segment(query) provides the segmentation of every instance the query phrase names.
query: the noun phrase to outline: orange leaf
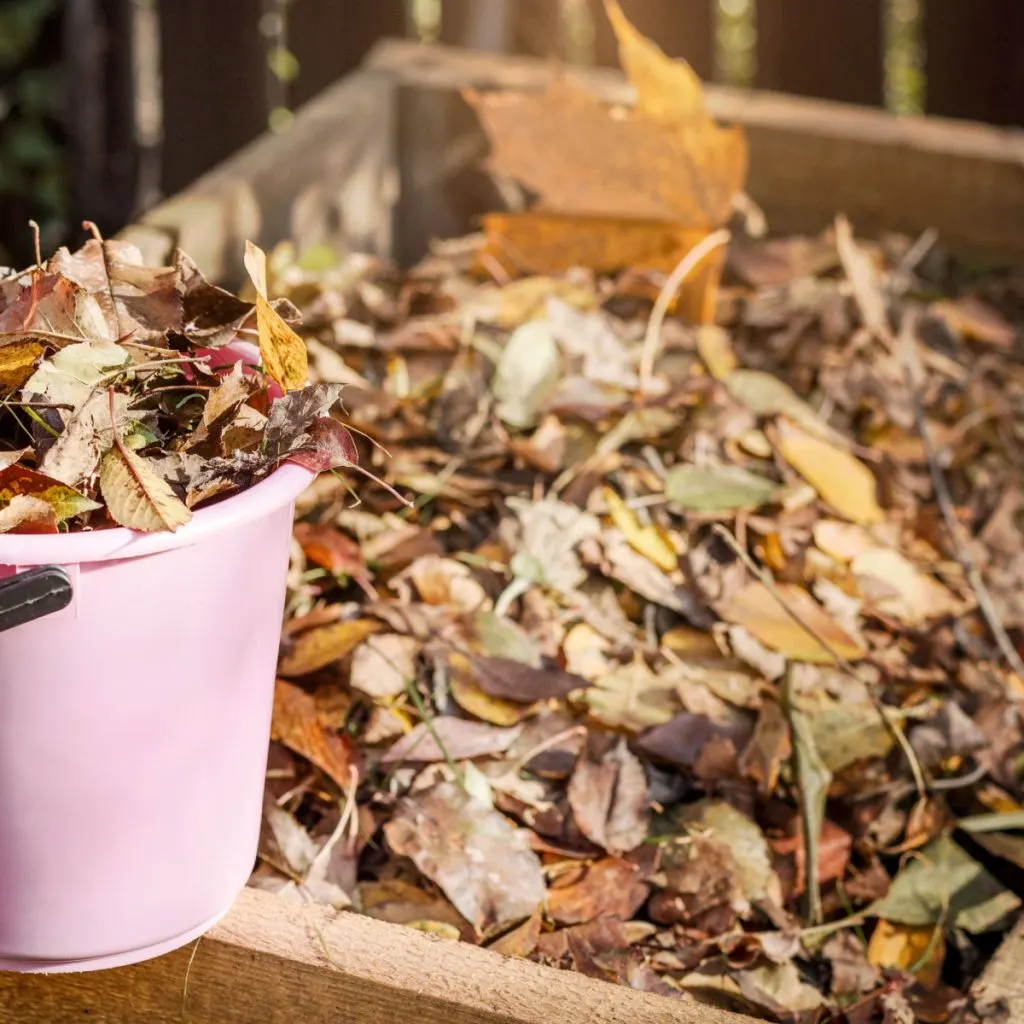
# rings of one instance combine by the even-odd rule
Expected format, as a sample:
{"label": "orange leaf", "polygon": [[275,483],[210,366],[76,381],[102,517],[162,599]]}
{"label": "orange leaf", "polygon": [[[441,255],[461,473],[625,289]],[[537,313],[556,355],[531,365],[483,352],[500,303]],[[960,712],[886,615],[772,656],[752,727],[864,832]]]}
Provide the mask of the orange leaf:
{"label": "orange leaf", "polygon": [[296,685],[278,679],[275,689],[272,732],[272,738],[279,741],[296,753],[304,757],[327,775],[344,790],[348,791],[358,779],[358,770],[353,749],[344,737],[324,727],[321,723],[316,700]]}
{"label": "orange leaf", "polygon": [[[547,210],[534,210],[524,213],[490,213],[483,218],[485,241],[478,255],[481,271],[495,262],[510,273],[551,274],[563,273],[574,267],[586,267],[601,275],[631,268],[670,272],[690,250],[707,236],[706,230],[681,227],[670,222],[623,216],[592,216],[560,213]],[[725,261],[725,249],[718,248],[696,268],[680,288],[675,308],[685,319],[707,323],[714,315],[716,292]]]}

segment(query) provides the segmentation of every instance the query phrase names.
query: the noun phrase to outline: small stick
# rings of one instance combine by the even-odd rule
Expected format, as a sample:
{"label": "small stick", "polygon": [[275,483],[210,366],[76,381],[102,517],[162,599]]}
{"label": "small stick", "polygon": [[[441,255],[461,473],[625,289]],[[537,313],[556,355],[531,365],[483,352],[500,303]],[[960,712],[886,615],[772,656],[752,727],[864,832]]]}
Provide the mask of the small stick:
{"label": "small stick", "polygon": [[651,312],[644,339],[639,370],[641,392],[648,391],[656,359],[660,349],[662,327],[670,304],[687,276],[715,249],[728,243],[731,236],[729,230],[721,229],[708,235],[685,255],[665,281]]}

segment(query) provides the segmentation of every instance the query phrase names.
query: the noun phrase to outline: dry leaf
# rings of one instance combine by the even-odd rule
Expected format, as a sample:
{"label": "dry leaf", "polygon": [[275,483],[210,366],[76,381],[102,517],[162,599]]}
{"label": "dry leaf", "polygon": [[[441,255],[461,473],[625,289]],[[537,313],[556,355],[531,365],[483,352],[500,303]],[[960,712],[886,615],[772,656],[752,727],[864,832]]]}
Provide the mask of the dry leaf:
{"label": "dry leaf", "polygon": [[[0,508],[9,507],[19,496],[43,502],[51,508],[55,523],[59,523],[85,512],[100,508],[99,504],[73,488],[20,464],[16,464],[0,469]],[[22,514],[30,514],[30,506],[22,502]],[[36,518],[31,513],[28,518]]]}
{"label": "dry leaf", "polygon": [[642,526],[634,510],[630,509],[618,494],[610,488],[605,487],[603,493],[612,521],[625,537],[631,547],[665,572],[671,572],[678,568],[678,557],[666,533],[655,525]]}
{"label": "dry leaf", "polygon": [[878,272],[870,257],[856,245],[849,222],[843,215],[836,218],[835,229],[837,249],[865,325],[878,336],[886,336],[889,332],[886,305]]}
{"label": "dry leaf", "polygon": [[298,390],[306,385],[308,378],[308,363],[305,343],[283,319],[270,303],[267,293],[266,262],[265,252],[247,240],[244,260],[245,265],[257,293],[256,307],[260,354],[266,373],[286,391]]}
{"label": "dry leaf", "polygon": [[324,727],[320,722],[315,699],[296,685],[278,679],[275,689],[272,737],[307,759],[326,774],[344,791],[349,791],[358,779],[357,759],[348,740],[341,735]]}
{"label": "dry leaf", "polygon": [[784,424],[780,424],[778,445],[780,453],[836,512],[855,523],[862,524],[874,524],[883,520],[884,514],[877,501],[877,483],[871,471],[854,456],[817,438]]}
{"label": "dry leaf", "polygon": [[620,859],[609,857],[597,861],[588,868],[581,879],[569,885],[553,888],[548,892],[547,911],[551,919],[562,925],[584,924],[599,917],[610,917],[626,921],[634,915],[647,898],[649,890],[636,866]]}
{"label": "dry leaf", "polygon": [[145,460],[118,442],[103,459],[100,475],[100,489],[108,510],[113,519],[121,525],[135,530],[151,532],[166,530],[173,531],[191,521],[192,513],[174,493],[165,480],[156,474]]}
{"label": "dry leaf", "polygon": [[415,661],[420,649],[420,643],[416,638],[391,634],[384,634],[369,637],[353,651],[349,685],[375,699],[381,700],[398,696],[415,681]]}
{"label": "dry leaf", "polygon": [[525,324],[515,330],[506,342],[496,368],[492,388],[496,403],[495,410],[503,422],[516,429],[529,428],[537,423],[543,410],[554,394],[561,377],[561,364],[558,349],[549,324],[537,321]]}
{"label": "dry leaf", "polygon": [[45,350],[43,345],[32,341],[10,343],[0,348],[0,396],[6,396],[24,385],[33,374],[38,363]]}
{"label": "dry leaf", "polygon": [[35,497],[19,494],[10,499],[0,510],[0,533],[45,534],[56,534],[58,530],[58,522],[56,513],[53,507],[45,501]]}
{"label": "dry leaf", "polygon": [[452,606],[466,613],[474,613],[484,608],[489,602],[486,592],[467,565],[452,559],[446,559],[436,555],[426,555],[414,561],[408,570],[408,575],[416,587],[422,600],[431,605]]}
{"label": "dry leaf", "polygon": [[496,728],[490,725],[446,716],[438,716],[429,723],[423,722],[392,746],[381,758],[383,764],[406,761],[423,762],[439,762],[449,760],[468,760],[478,757],[491,756],[505,752],[520,734],[521,728]]}
{"label": "dry leaf", "polygon": [[616,668],[595,680],[595,686],[585,693],[584,698],[592,717],[611,728],[622,728],[634,733],[668,722],[680,708],[674,680],[662,675],[656,675],[638,653],[631,664]]}
{"label": "dry leaf", "polygon": [[950,590],[930,576],[919,571],[911,562],[898,552],[891,549],[877,547],[857,554],[849,567],[858,578],[862,578],[862,590],[867,579],[880,582],[883,595],[868,597],[868,604],[880,614],[892,617],[909,626],[916,626],[935,618],[958,614],[962,609],[962,604]]}
{"label": "dry leaf", "polygon": [[671,469],[665,479],[665,493],[673,505],[682,510],[708,513],[741,510],[753,510],[776,499],[782,489],[771,481],[738,467],[677,465]]}
{"label": "dry leaf", "polygon": [[540,861],[528,847],[524,833],[510,826],[503,816],[477,801],[456,784],[445,782],[403,800],[395,817],[384,827],[388,843],[397,854],[410,857],[417,868],[443,890],[454,905],[482,936],[532,916],[546,896]]}
{"label": "dry leaf", "polygon": [[877,967],[912,972],[925,987],[934,987],[940,981],[942,965],[945,958],[945,940],[940,926],[915,927],[897,924],[882,919],[878,921],[867,948],[867,956],[869,963]]}
{"label": "dry leaf", "polygon": [[[806,590],[793,584],[775,584],[775,594],[762,582],[752,582],[742,589],[726,596],[718,605],[719,614],[728,622],[740,625],[767,647],[797,661],[831,664],[836,660],[832,652],[847,660],[856,660],[867,654],[860,642],[847,634],[814,600]],[[780,606],[779,597],[790,608],[804,625],[800,624]]]}
{"label": "dry leaf", "polygon": [[364,619],[336,622],[301,633],[280,660],[279,673],[286,677],[298,677],[310,674],[345,657],[353,651],[371,634],[380,630],[382,626],[371,620]]}
{"label": "dry leaf", "polygon": [[610,853],[617,855],[633,850],[646,838],[649,818],[649,800],[645,775],[641,763],[628,749],[624,741],[620,741],[598,760],[585,753],[578,762],[568,785],[568,801],[580,831],[589,839]]}

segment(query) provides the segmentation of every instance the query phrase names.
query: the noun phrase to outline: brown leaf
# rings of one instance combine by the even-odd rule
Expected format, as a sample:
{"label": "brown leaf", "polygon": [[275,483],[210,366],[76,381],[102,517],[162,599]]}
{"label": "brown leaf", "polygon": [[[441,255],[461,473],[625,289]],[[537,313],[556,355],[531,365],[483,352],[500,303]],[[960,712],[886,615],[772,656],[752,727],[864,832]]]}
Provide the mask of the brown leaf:
{"label": "brown leaf", "polygon": [[520,728],[496,728],[488,724],[444,716],[433,718],[430,724],[422,723],[392,746],[381,758],[381,762],[386,764],[406,761],[423,762],[440,762],[448,759],[463,760],[499,754],[507,750],[519,735]]}
{"label": "brown leaf", "polygon": [[717,610],[726,621],[742,626],[769,649],[778,651],[795,660],[826,664],[834,663],[834,657],[821,641],[844,659],[853,660],[864,657],[866,651],[860,642],[850,636],[817,604],[806,590],[793,584],[775,584],[775,590],[788,607],[794,611],[806,628],[784,611],[776,597],[763,582],[756,581],[725,597],[719,604]]}
{"label": "brown leaf", "polygon": [[616,668],[595,680],[595,685],[584,694],[591,716],[608,727],[625,729],[635,733],[668,722],[680,708],[674,680],[668,676],[655,674],[639,653],[631,664]]}
{"label": "brown leaf", "polygon": [[349,792],[359,779],[358,758],[347,738],[324,727],[321,723],[315,699],[299,687],[279,679],[275,687],[272,737],[307,759],[327,775],[345,792]]}
{"label": "brown leaf", "polygon": [[718,722],[703,714],[681,712],[667,722],[644,733],[637,742],[638,747],[646,754],[682,767],[694,768],[705,747],[714,740],[725,739],[732,743],[736,749],[741,749],[750,736],[750,726],[740,721]]}
{"label": "brown leaf", "polygon": [[610,917],[625,921],[630,919],[646,900],[649,890],[636,866],[620,859],[609,857],[598,861],[587,868],[581,879],[569,885],[553,888],[548,892],[547,913],[557,924],[577,924],[586,923],[600,917]]}
{"label": "brown leaf", "polygon": [[645,774],[640,762],[628,749],[623,739],[598,759],[586,752],[578,761],[568,786],[568,800],[578,827],[586,837],[612,854],[621,854],[633,850],[646,838],[649,821],[649,799]]}
{"label": "brown leaf", "polygon": [[534,913],[525,922],[489,944],[488,949],[501,955],[524,958],[530,956],[536,948],[541,932],[541,917],[540,913]]}
{"label": "brown leaf", "polygon": [[390,847],[400,856],[408,856],[422,873],[438,885],[479,934],[484,935],[493,930],[501,930],[534,914],[544,899],[545,889],[540,862],[528,846],[525,833],[512,827],[502,815],[479,802],[454,783],[444,782],[402,800],[394,818],[383,828]]}
{"label": "brown leaf", "polygon": [[479,687],[490,696],[520,703],[533,703],[539,700],[562,698],[574,691],[587,688],[590,684],[582,677],[558,669],[536,668],[519,661],[502,657],[489,657],[474,656],[470,661]]}
{"label": "brown leaf", "polygon": [[347,656],[371,634],[381,629],[380,624],[368,619],[360,619],[332,623],[300,634],[282,657],[279,666],[280,674],[287,677],[298,677],[310,674]]}

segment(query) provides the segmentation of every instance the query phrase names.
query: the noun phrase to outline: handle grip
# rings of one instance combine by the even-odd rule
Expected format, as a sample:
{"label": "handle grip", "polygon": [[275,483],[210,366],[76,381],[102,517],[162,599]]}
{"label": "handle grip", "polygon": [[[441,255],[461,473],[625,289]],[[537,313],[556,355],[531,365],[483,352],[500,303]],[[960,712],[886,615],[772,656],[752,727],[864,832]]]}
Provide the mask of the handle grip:
{"label": "handle grip", "polygon": [[14,575],[0,582],[0,633],[64,609],[71,603],[73,595],[71,579],[67,572],[59,566],[43,566]]}

